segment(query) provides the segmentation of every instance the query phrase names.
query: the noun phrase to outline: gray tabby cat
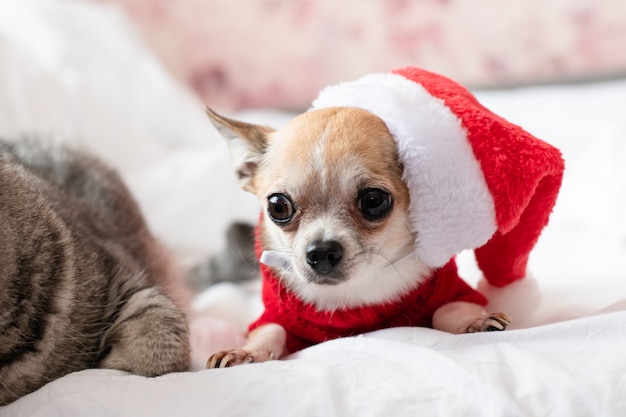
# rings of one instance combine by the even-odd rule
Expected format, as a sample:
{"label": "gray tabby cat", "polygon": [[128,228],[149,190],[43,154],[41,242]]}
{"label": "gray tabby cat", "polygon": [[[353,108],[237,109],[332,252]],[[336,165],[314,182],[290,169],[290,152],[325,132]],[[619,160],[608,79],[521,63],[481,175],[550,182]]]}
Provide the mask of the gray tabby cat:
{"label": "gray tabby cat", "polygon": [[188,287],[198,293],[216,283],[227,282],[240,283],[260,278],[260,272],[254,246],[254,226],[241,222],[232,222],[226,230],[226,240],[224,248],[219,252],[210,256],[207,260],[196,265],[188,272],[186,278]]}
{"label": "gray tabby cat", "polygon": [[163,250],[151,235],[136,204],[116,173],[92,157],[65,148],[41,146],[32,141],[8,142],[0,141],[0,405],[5,405],[53,380],[71,372],[89,368],[113,368],[147,376],[187,370],[190,360],[187,322],[184,314],[165,290],[169,280],[175,278],[175,269]]}

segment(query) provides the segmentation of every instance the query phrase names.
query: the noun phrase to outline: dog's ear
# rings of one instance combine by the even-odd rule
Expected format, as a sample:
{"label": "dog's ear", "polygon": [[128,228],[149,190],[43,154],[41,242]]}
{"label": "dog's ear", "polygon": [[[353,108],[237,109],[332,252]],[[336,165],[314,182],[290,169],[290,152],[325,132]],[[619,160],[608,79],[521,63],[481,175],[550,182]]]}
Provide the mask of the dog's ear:
{"label": "dog's ear", "polygon": [[226,139],[230,153],[233,166],[240,186],[245,190],[250,192],[254,192],[254,177],[258,166],[267,147],[267,136],[275,130],[271,128],[263,126],[246,123],[227,118],[218,114],[207,107],[206,111],[212,123],[225,139]]}

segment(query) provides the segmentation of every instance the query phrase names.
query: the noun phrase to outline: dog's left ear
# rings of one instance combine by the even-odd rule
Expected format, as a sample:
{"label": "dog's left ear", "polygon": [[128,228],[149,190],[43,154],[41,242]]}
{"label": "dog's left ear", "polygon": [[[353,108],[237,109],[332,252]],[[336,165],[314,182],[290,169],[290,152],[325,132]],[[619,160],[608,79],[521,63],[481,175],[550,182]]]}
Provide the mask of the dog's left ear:
{"label": "dog's left ear", "polygon": [[206,111],[211,121],[216,128],[226,140],[231,155],[231,159],[240,187],[249,192],[254,192],[254,178],[258,166],[265,151],[267,146],[268,135],[275,130],[269,127],[246,123],[227,118],[218,114],[207,107]]}

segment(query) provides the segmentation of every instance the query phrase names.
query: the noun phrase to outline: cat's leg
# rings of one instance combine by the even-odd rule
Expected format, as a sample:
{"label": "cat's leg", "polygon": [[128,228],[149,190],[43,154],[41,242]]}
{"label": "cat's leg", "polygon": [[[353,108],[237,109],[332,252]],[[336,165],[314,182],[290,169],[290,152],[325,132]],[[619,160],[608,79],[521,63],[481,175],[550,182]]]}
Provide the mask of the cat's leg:
{"label": "cat's leg", "polygon": [[145,376],[156,376],[171,372],[185,371],[189,369],[190,363],[190,352],[187,320],[183,312],[175,306],[173,302],[154,288],[146,288],[133,294],[122,308],[120,314],[107,331],[103,339],[103,358],[100,363],[100,367],[122,370]]}

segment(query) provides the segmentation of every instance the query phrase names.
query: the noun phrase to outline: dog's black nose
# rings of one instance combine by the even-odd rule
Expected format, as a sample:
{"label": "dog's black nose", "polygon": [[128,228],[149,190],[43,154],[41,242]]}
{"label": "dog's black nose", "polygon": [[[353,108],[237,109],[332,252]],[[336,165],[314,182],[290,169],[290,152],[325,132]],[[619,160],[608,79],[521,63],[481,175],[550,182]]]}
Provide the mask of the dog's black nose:
{"label": "dog's black nose", "polygon": [[306,260],[309,266],[317,273],[321,275],[327,275],[334,271],[337,266],[341,261],[343,256],[343,248],[341,244],[334,240],[329,240],[325,241],[315,241],[310,243],[306,248]]}

